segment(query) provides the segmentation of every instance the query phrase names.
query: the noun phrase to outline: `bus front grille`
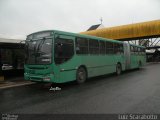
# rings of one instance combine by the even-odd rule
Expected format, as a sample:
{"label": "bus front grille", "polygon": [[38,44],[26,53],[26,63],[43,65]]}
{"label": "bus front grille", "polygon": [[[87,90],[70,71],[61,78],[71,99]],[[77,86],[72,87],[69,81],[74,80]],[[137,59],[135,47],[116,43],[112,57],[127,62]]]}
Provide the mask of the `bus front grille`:
{"label": "bus front grille", "polygon": [[30,77],[30,80],[41,81],[44,79],[37,77]]}
{"label": "bus front grille", "polygon": [[35,74],[35,70],[29,70],[30,75],[31,74]]}

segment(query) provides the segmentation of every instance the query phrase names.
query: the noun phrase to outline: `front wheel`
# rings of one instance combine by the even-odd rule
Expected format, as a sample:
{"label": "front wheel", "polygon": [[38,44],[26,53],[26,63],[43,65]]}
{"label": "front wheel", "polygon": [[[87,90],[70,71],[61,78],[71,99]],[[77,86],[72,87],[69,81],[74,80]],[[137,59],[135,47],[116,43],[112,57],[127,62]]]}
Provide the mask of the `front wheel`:
{"label": "front wheel", "polygon": [[76,80],[78,84],[80,84],[85,82],[87,78],[87,74],[85,69],[83,67],[79,67],[81,68],[78,68],[76,75]]}
{"label": "front wheel", "polygon": [[116,66],[116,74],[119,75],[121,74],[122,70],[121,64],[118,63]]}

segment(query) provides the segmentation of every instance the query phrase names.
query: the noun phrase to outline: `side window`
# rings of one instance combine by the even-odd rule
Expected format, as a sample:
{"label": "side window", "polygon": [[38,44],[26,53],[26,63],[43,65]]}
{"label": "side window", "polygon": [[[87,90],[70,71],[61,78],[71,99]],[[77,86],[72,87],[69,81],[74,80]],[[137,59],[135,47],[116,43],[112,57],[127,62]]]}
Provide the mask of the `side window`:
{"label": "side window", "polygon": [[130,51],[133,52],[133,46],[130,46]]}
{"label": "side window", "polygon": [[115,54],[119,54],[120,52],[120,44],[116,43],[114,43],[114,52]]}
{"label": "side window", "polygon": [[141,55],[141,49],[142,48],[138,47],[138,54]]}
{"label": "side window", "polygon": [[124,52],[123,44],[120,44],[120,51],[122,55]]}
{"label": "side window", "polygon": [[137,54],[138,53],[138,49],[135,45],[134,47],[134,53]]}
{"label": "side window", "polygon": [[141,48],[141,51],[144,56],[145,53],[145,48]]}
{"label": "side window", "polygon": [[134,54],[135,50],[134,51],[134,46],[130,46],[131,54]]}
{"label": "side window", "polygon": [[88,40],[84,38],[77,38],[76,41],[76,54],[88,54]]}
{"label": "side window", "polygon": [[118,44],[116,43],[114,43],[114,52],[115,54],[118,53]]}
{"label": "side window", "polygon": [[105,47],[105,41],[99,41],[100,50],[100,54],[105,54],[105,50],[106,52]]}
{"label": "side window", "polygon": [[106,54],[113,54],[114,52],[114,47],[112,42],[108,42],[107,40],[106,45]]}
{"label": "side window", "polygon": [[136,49],[134,45],[133,48],[133,54],[136,54]]}
{"label": "side window", "polygon": [[58,64],[64,63],[66,61],[70,59],[71,59],[71,58],[74,54],[74,47],[73,40],[70,39],[56,38],[55,43],[55,49],[54,47],[55,51],[54,49],[55,53],[55,63]]}
{"label": "side window", "polygon": [[92,54],[99,54],[99,41],[98,40],[94,40],[90,39],[89,42],[89,53]]}
{"label": "side window", "polygon": [[146,51],[146,49],[144,47],[143,50],[144,54]]}
{"label": "side window", "polygon": [[123,44],[117,43],[115,43],[114,46],[114,50],[116,54],[122,54],[123,52]]}
{"label": "side window", "polygon": [[140,48],[140,52],[138,52],[142,55],[143,54],[142,50],[143,52],[142,48]]}

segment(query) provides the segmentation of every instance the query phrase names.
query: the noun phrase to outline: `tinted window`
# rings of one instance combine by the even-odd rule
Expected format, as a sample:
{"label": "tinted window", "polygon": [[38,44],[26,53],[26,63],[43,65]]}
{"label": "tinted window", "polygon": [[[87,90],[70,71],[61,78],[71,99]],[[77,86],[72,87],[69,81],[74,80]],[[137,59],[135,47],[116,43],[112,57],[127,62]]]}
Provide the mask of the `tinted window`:
{"label": "tinted window", "polygon": [[145,54],[145,48],[141,48],[141,54]]}
{"label": "tinted window", "polygon": [[123,53],[124,53],[124,51],[123,44],[120,44],[120,52]]}
{"label": "tinted window", "polygon": [[88,54],[88,40],[84,38],[77,38],[76,41],[76,53],[79,54]]}
{"label": "tinted window", "polygon": [[139,50],[141,50],[136,46],[131,46],[131,53],[134,54],[139,54]]}
{"label": "tinted window", "polygon": [[130,46],[131,53],[132,52],[134,52],[134,50],[133,46]]}
{"label": "tinted window", "polygon": [[92,54],[99,54],[99,41],[98,40],[94,40],[90,39],[89,42],[89,53]]}
{"label": "tinted window", "polygon": [[57,38],[55,41],[55,63],[58,64],[62,63],[68,60],[73,56],[74,52],[73,40],[69,39],[67,39]]}
{"label": "tinted window", "polygon": [[141,54],[141,49],[142,48],[138,47],[138,54]]}
{"label": "tinted window", "polygon": [[113,43],[109,42],[106,42],[106,54],[113,54],[114,52],[114,50]]}
{"label": "tinted window", "polygon": [[114,50],[115,54],[122,54],[123,52],[123,44],[118,43],[114,43]]}
{"label": "tinted window", "polygon": [[136,49],[135,46],[130,46],[131,54],[135,54],[136,53]]}
{"label": "tinted window", "polygon": [[138,52],[138,47],[134,46],[134,51],[136,55]]}
{"label": "tinted window", "polygon": [[105,41],[99,41],[100,53],[101,54],[105,54],[105,50],[106,52],[105,47]]}

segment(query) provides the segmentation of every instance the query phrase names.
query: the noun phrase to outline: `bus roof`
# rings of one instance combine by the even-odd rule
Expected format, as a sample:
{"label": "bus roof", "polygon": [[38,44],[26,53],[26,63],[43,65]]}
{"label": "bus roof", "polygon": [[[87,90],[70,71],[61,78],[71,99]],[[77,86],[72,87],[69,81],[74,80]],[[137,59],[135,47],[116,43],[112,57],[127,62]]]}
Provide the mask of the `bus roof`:
{"label": "bus roof", "polygon": [[[52,34],[57,33],[65,35],[68,35],[76,37],[83,37],[93,39],[97,39],[106,41],[116,43],[124,43],[124,42],[116,40],[105,38],[99,37],[88,35],[81,34],[77,33],[68,32],[56,30],[43,30],[45,31],[41,31],[35,32],[31,34],[27,35],[27,37],[31,35],[45,32],[52,32],[54,33]],[[140,47],[146,48],[144,47],[139,45],[131,44],[129,45]]]}

